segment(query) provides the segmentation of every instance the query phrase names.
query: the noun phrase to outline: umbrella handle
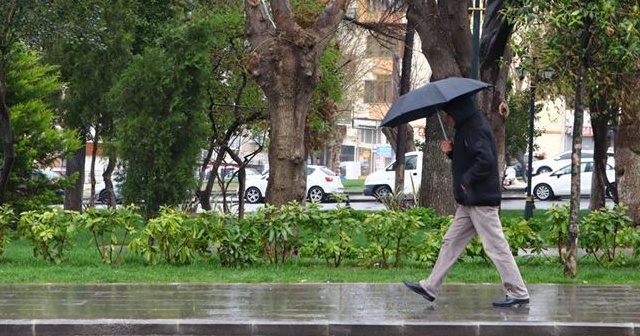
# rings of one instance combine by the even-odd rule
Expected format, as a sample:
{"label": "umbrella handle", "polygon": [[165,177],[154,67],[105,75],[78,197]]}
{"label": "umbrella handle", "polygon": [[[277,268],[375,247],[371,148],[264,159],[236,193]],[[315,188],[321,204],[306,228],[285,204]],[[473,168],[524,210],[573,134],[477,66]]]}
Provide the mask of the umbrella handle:
{"label": "umbrella handle", "polygon": [[448,141],[448,138],[442,122],[440,114],[437,111],[436,114],[438,118],[439,123],[444,136],[445,140]]}

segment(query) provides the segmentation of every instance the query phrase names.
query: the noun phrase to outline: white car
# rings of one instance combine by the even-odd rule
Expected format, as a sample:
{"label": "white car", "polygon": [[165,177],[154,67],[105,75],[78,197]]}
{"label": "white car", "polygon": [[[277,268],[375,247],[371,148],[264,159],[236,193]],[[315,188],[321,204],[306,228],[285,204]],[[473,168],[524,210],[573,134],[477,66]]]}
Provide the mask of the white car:
{"label": "white car", "polygon": [[[312,202],[322,202],[328,200],[332,194],[340,194],[344,193],[344,187],[339,176],[325,166],[307,165],[306,171],[307,179],[306,187],[307,189],[307,199]],[[263,202],[265,198],[269,174],[267,170],[261,178],[257,178],[247,179],[245,191],[245,200],[249,203],[256,203]]]}
{"label": "white car", "polygon": [[[544,173],[548,173],[559,169],[571,164],[571,159],[572,151],[565,151],[554,156],[548,159],[539,160],[532,162],[532,174],[536,175]],[[593,159],[594,151],[583,150],[581,156],[582,159]]]}
{"label": "white car", "polygon": [[[533,171],[532,169],[532,174],[535,175],[543,173],[551,172],[564,167],[571,164],[571,159],[572,151],[565,151],[554,156],[548,159],[538,160],[532,163]],[[592,160],[594,156],[594,152],[591,150],[583,150],[581,154],[581,159]],[[607,155],[610,161],[613,159],[613,149],[607,149]]]}
{"label": "white car", "polygon": [[[561,196],[567,196],[571,194],[571,163],[559,169],[549,173],[543,173],[532,177],[532,192],[535,197],[541,200],[548,200],[553,198],[557,198]],[[589,195],[591,191],[593,168],[594,170],[594,162],[591,160],[585,160],[581,162],[580,171],[580,195]],[[610,184],[607,188],[607,194],[609,197],[615,188],[615,169],[609,162],[606,166],[606,172],[607,178]]]}

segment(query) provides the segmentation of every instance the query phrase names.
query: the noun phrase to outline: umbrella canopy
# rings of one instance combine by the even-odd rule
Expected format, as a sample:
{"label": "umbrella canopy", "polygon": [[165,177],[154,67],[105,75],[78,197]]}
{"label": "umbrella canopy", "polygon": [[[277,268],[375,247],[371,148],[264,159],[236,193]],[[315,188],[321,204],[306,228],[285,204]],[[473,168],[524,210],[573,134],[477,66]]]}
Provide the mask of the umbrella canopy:
{"label": "umbrella canopy", "polygon": [[451,77],[441,80],[432,82],[399,97],[392,105],[381,123],[382,126],[388,127],[392,127],[418,119],[427,117],[434,113],[444,104],[456,98],[471,96],[479,91],[492,86],[493,85],[484,82],[467,78]]}

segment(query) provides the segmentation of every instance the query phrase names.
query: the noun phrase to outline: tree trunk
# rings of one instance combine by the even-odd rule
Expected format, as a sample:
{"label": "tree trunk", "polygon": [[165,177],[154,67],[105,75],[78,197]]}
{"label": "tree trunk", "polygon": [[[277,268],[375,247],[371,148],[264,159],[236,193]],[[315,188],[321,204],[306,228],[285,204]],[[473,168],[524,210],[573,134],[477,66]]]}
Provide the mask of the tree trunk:
{"label": "tree trunk", "polygon": [[605,191],[609,182],[606,175],[607,155],[607,149],[609,146],[607,137],[609,116],[607,107],[605,103],[607,98],[604,94],[601,99],[592,102],[589,109],[591,117],[591,122],[594,140],[594,167],[593,169],[589,209],[594,210],[599,209],[605,206]]}
{"label": "tree trunk", "polygon": [[[105,184],[105,188],[109,194],[109,202],[108,206],[115,208],[117,203],[116,196],[112,179],[113,173],[116,167],[116,159],[110,156],[108,159],[108,163],[106,168],[103,172],[102,176]],[[92,185],[92,192],[93,194],[95,189]],[[94,183],[94,181],[91,182]]]}
{"label": "tree trunk", "polygon": [[73,156],[67,158],[67,163],[66,174],[69,176],[76,172],[78,173],[78,178],[73,186],[65,191],[64,209],[67,210],[82,211],[83,201],[84,179],[85,172],[84,171],[86,154],[86,144],[75,152]]}
{"label": "tree trunk", "polygon": [[269,155],[270,173],[267,188],[267,203],[277,206],[281,206],[293,200],[304,202],[306,190],[305,145],[304,137],[305,123],[314,90],[320,78],[320,57],[345,12],[347,0],[332,0],[310,28],[304,29],[296,23],[291,12],[291,4],[286,0],[270,0],[271,18],[259,0],[245,0],[246,28],[247,36],[252,47],[252,51],[248,67],[267,98],[270,111],[270,140]]}
{"label": "tree trunk", "polygon": [[497,148],[499,173],[502,181],[504,172],[502,168],[506,167],[505,160],[505,125],[509,112],[505,99],[506,85],[509,69],[508,65],[511,64],[512,54],[509,43],[513,28],[504,18],[502,12],[506,0],[491,0],[487,2],[485,13],[485,19],[483,23],[483,34],[480,47],[480,70],[481,80],[494,85],[493,90],[483,90],[478,95],[481,109],[485,114],[491,126],[495,136]]}
{"label": "tree trunk", "polygon": [[615,145],[616,171],[616,179],[619,202],[625,204],[628,208],[627,214],[632,218],[635,225],[640,225],[640,198],[637,191],[640,190],[640,102],[637,98],[637,94],[640,87],[640,80],[635,76],[624,79],[624,89],[623,96],[620,102],[622,105],[622,112]]}
{"label": "tree trunk", "polygon": [[[9,107],[6,101],[6,68],[2,65],[0,65],[0,131],[2,132],[2,136],[3,156],[4,154],[2,169],[0,172],[0,204],[4,203],[6,189],[8,184],[11,171],[15,157],[15,153],[13,140],[10,123],[10,116]],[[1,64],[5,64],[1,60]]]}
{"label": "tree trunk", "polygon": [[283,94],[268,95],[271,114],[270,121],[270,146],[268,155],[270,167],[270,171],[266,194],[266,202],[278,206],[283,205],[293,200],[304,202],[306,190],[306,172],[304,142],[304,136],[305,122],[312,96],[312,92],[300,92],[303,85],[296,84],[295,75],[272,77],[282,86]]}
{"label": "tree trunk", "polygon": [[[407,21],[401,67],[400,85],[399,96],[403,95],[409,92],[411,87],[411,67],[413,55],[413,49],[415,33],[415,25],[411,17],[407,17]],[[397,143],[396,152],[395,193],[404,194],[405,174],[405,166],[404,161],[407,150],[407,144],[412,141],[406,138],[407,130],[411,127],[406,123],[396,126],[396,139]],[[411,7],[407,10],[410,11]]]}
{"label": "tree trunk", "polygon": [[[431,80],[433,81],[454,76],[461,77],[469,72],[471,60],[471,36],[467,5],[467,1],[449,1],[438,4],[434,1],[413,1],[414,9],[407,12],[407,17],[416,22],[421,22],[415,29],[421,39],[423,53],[426,57],[433,72]],[[440,143],[444,138],[439,126],[438,116],[434,115],[427,119],[427,126],[425,130],[425,138],[424,157],[422,165],[422,180],[419,199],[420,206],[431,207],[440,215],[454,214],[455,210],[455,202],[451,191],[452,183],[451,171],[449,159],[440,151]]]}

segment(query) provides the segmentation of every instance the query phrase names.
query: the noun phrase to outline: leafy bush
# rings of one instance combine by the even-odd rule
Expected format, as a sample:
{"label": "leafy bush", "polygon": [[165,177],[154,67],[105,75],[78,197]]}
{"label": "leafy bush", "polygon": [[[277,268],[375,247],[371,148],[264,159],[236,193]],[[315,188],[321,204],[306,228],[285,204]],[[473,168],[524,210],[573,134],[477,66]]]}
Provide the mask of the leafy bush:
{"label": "leafy bush", "polygon": [[8,240],[8,232],[9,228],[16,226],[17,219],[13,210],[10,206],[6,205],[4,206],[0,206],[0,256],[2,256],[4,252],[4,248],[5,244]]}
{"label": "leafy bush", "polygon": [[301,238],[303,245],[303,250],[308,250],[312,256],[324,259],[328,265],[332,263],[334,267],[339,267],[344,259],[354,255],[356,250],[352,244],[352,235],[358,231],[358,224],[360,223],[354,216],[355,211],[348,207],[338,205],[335,211],[321,211],[315,204],[307,210],[309,216],[309,220],[305,222],[301,223]]}
{"label": "leafy bush", "polygon": [[41,213],[34,211],[23,212],[20,217],[18,224],[19,233],[24,237],[32,242],[34,255],[36,257],[41,256],[46,260],[52,263],[61,263],[64,259],[65,252],[71,249],[73,242],[72,238],[75,236],[81,215],[77,212],[71,211],[64,211],[57,209],[51,209],[53,210]]}
{"label": "leafy bush", "polygon": [[381,266],[386,268],[390,266],[391,256],[395,257],[393,265],[397,267],[401,258],[412,246],[410,238],[425,225],[421,222],[419,217],[408,212],[396,211],[383,211],[376,213],[370,214],[365,221],[364,230],[368,240],[369,246],[367,256],[369,260],[378,260]]}
{"label": "leafy bush", "polygon": [[541,237],[529,224],[527,220],[523,219],[503,218],[502,221],[503,230],[505,237],[509,244],[512,254],[516,256],[518,255],[519,250],[528,250],[539,255],[542,251],[544,246],[544,241]]}
{"label": "leafy bush", "polygon": [[568,204],[558,206],[554,204],[545,213],[545,219],[544,221],[548,226],[550,234],[550,238],[556,245],[558,249],[558,254],[560,263],[564,263],[564,252],[565,242],[568,236],[569,208]]}
{"label": "leafy bush", "polygon": [[259,260],[260,250],[260,232],[252,216],[239,220],[233,216],[228,214],[227,215],[214,212],[202,214],[206,229],[205,234],[200,241],[199,250],[203,252],[211,252],[217,255],[222,266],[229,267],[244,267],[249,266],[255,263]]}
{"label": "leafy bush", "polygon": [[628,248],[637,246],[639,238],[637,230],[631,226],[633,221],[627,214],[627,208],[621,204],[617,204],[611,209],[607,207],[590,212],[583,220],[581,226],[582,228],[579,242],[581,247],[589,254],[593,256],[598,263],[604,266],[621,262],[621,256],[620,249]]}
{"label": "leafy bush", "polygon": [[261,234],[261,248],[266,258],[273,264],[284,263],[287,257],[296,251],[298,239],[298,225],[309,220],[309,217],[304,206],[295,201],[278,208],[271,205],[259,210],[257,216],[254,218]]}
{"label": "leafy bush", "polygon": [[141,232],[139,237],[132,240],[129,246],[132,251],[142,256],[148,263],[153,265],[161,258],[170,264],[187,264],[192,262],[198,255],[198,244],[205,232],[202,228],[203,225],[201,220],[190,216],[182,212],[166,207],[161,207],[159,216],[150,220],[146,226]]}
{"label": "leafy bush", "polygon": [[83,214],[82,219],[86,228],[91,232],[92,238],[103,262],[111,264],[117,261],[121,262],[124,260],[121,255],[131,236],[136,233],[138,228],[141,228],[144,223],[142,215],[138,212],[139,208],[133,205],[116,210],[115,208],[101,209],[90,208]]}

